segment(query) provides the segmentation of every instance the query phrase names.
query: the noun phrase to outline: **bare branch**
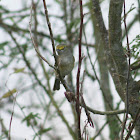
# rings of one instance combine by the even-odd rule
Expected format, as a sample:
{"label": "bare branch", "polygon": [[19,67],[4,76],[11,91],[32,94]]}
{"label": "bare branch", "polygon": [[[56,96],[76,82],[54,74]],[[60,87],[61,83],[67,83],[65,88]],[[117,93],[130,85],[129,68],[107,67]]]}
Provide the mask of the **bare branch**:
{"label": "bare branch", "polygon": [[35,49],[35,50],[40,57],[42,59],[51,67],[54,69],[57,69],[49,63],[40,53],[38,49],[38,46],[34,39],[33,35],[32,34],[32,26],[31,28],[32,24],[32,10],[33,8],[31,4],[30,20],[29,25],[30,36],[32,40],[33,45]]}
{"label": "bare branch", "polygon": [[100,134],[105,127],[108,123],[109,122],[105,122],[104,124],[98,132],[93,138],[93,140],[100,135]]}
{"label": "bare branch", "polygon": [[135,126],[138,119],[139,117],[140,119],[140,108],[139,108],[136,115],[132,125],[130,128],[128,133],[125,139],[125,140],[129,140],[128,139],[130,136]]}
{"label": "bare branch", "polygon": [[81,140],[82,138],[81,137],[80,118],[81,112],[79,102],[79,98],[80,94],[79,96],[80,85],[80,81],[79,83],[80,79],[80,73],[82,60],[81,51],[81,47],[82,37],[83,23],[83,13],[82,0],[79,0],[80,10],[80,16],[81,20],[80,27],[79,40],[78,38],[79,42],[79,61],[78,65],[77,78],[77,83],[76,81],[77,86],[76,97],[77,95],[76,104],[76,109],[78,120],[77,125],[78,135],[78,139]]}
{"label": "bare branch", "polygon": [[[87,110],[93,113],[93,114],[104,115],[115,115],[125,113],[126,112],[125,108],[124,110],[120,110],[108,111],[101,111],[95,110],[87,106],[86,105]],[[81,105],[81,106],[85,107],[82,105]]]}
{"label": "bare branch", "polygon": [[122,128],[121,135],[121,140],[123,140],[123,135],[126,123],[128,118],[129,108],[129,88],[130,74],[130,66],[131,54],[129,44],[128,33],[126,23],[126,19],[125,4],[125,0],[124,1],[124,24],[126,33],[127,43],[127,49],[128,63],[128,69],[127,76],[127,80],[126,85],[127,83],[126,88],[125,103],[126,113]]}

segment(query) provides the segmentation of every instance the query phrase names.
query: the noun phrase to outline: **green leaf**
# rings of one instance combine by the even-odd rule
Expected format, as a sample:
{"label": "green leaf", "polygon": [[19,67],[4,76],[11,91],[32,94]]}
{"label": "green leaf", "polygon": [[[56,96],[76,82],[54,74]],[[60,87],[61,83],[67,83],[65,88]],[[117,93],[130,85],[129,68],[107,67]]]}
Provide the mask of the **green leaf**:
{"label": "green leaf", "polygon": [[22,122],[26,122],[28,127],[29,126],[31,125],[31,121],[34,125],[38,125],[37,124],[36,118],[40,119],[39,114],[38,113],[34,114],[32,112],[22,120]]}
{"label": "green leaf", "polygon": [[51,128],[45,128],[38,131],[39,136],[40,135],[41,135],[53,129]]}
{"label": "green leaf", "polygon": [[57,39],[56,37],[57,42],[61,43],[62,41],[61,35],[57,35]]}
{"label": "green leaf", "polygon": [[23,68],[19,68],[21,69],[14,68],[14,73],[23,73],[25,69],[25,67]]}
{"label": "green leaf", "polygon": [[18,91],[14,88],[14,89],[7,92],[0,98],[0,100],[4,98],[10,97],[12,95]]}
{"label": "green leaf", "polygon": [[0,44],[0,50],[4,50],[4,47],[10,42],[6,41],[1,43]]}
{"label": "green leaf", "polygon": [[137,35],[135,39],[133,39],[133,41],[129,44],[132,45],[131,48],[131,55],[135,58],[133,59],[137,59],[139,57],[140,47],[140,35]]}
{"label": "green leaf", "polygon": [[24,52],[26,52],[28,48],[28,45],[26,44],[22,44],[21,47],[23,48]]}

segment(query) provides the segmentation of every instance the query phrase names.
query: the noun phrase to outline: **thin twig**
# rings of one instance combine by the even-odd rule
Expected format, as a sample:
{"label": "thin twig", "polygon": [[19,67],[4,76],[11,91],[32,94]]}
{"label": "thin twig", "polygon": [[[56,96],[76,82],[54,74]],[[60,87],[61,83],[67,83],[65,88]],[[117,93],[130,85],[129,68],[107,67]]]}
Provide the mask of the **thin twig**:
{"label": "thin twig", "polygon": [[[14,113],[15,104],[17,96],[17,91],[15,97],[13,96],[14,97],[13,100],[13,107],[11,116],[10,120],[9,129],[8,136],[8,140],[11,140],[11,127]],[[12,91],[8,88],[7,83],[9,78],[11,74],[10,74],[5,84],[5,85],[8,89],[11,93]]]}
{"label": "thin twig", "polygon": [[56,54],[54,42],[52,28],[51,30],[51,25],[49,19],[48,12],[45,0],[43,0],[43,3],[45,12],[46,20],[48,25],[50,36],[51,41],[53,50],[53,54],[55,59],[56,64],[57,63],[57,59]]}
{"label": "thin twig", "polygon": [[[39,140],[40,140],[40,134],[39,136],[35,129],[33,123],[30,123],[30,125],[35,134],[35,136],[38,136]],[[28,116],[25,115],[25,113],[19,103],[16,101],[16,104],[20,109],[24,117],[24,118]]]}
{"label": "thin twig", "polygon": [[81,137],[80,118],[81,112],[79,102],[79,96],[80,84],[79,80],[80,82],[80,73],[82,60],[81,53],[81,48],[82,36],[82,32],[83,28],[82,30],[83,26],[83,13],[82,0],[79,0],[80,10],[80,16],[81,20],[80,27],[79,40],[78,38],[79,42],[79,61],[78,65],[77,78],[77,84],[76,82],[77,86],[77,91],[76,95],[77,97],[76,101],[76,105],[77,119],[78,117],[77,123],[78,137],[79,140],[83,139]]}
{"label": "thin twig", "polygon": [[126,95],[126,112],[128,115],[129,109],[128,111],[129,107],[128,100],[129,98],[128,91],[129,93],[128,89],[129,91],[128,87],[129,89],[129,84],[130,70],[130,63],[131,57],[131,53],[129,45],[128,32],[127,31],[126,20],[125,7],[125,0],[124,1],[124,22],[126,34],[127,40],[127,48],[128,62],[128,68],[127,81]]}
{"label": "thin twig", "polygon": [[57,69],[49,63],[40,53],[38,49],[38,46],[34,39],[33,35],[32,34],[32,26],[31,28],[32,24],[32,14],[33,6],[31,5],[30,19],[29,26],[29,30],[31,39],[36,52],[37,52],[37,53],[48,65],[54,69]]}
{"label": "thin twig", "polygon": [[84,69],[83,78],[81,82],[80,93],[82,96],[83,94],[83,86],[85,78],[86,71]]}
{"label": "thin twig", "polygon": [[108,123],[109,122],[105,122],[104,124],[98,132],[93,138],[93,140],[95,140],[100,134],[104,128]]}
{"label": "thin twig", "polygon": [[82,104],[84,107],[88,121],[88,122],[90,125],[90,126],[94,128],[94,125],[89,112],[88,111],[87,107],[84,100],[83,96],[81,94],[81,100]]}
{"label": "thin twig", "polygon": [[86,129],[88,124],[88,120],[87,122],[85,121],[86,124],[85,124],[82,134],[82,138],[85,132],[85,140],[86,140]]}
{"label": "thin twig", "polygon": [[0,115],[0,120],[1,128],[4,135],[5,133],[6,138],[8,138],[8,132],[5,125],[4,126],[4,121],[1,117]]}
{"label": "thin twig", "polygon": [[57,104],[52,95],[52,94],[49,93],[46,87],[46,85],[45,87],[39,79],[34,70],[31,66],[29,62],[26,57],[25,52],[23,51],[18,43],[12,34],[12,33],[7,31],[10,35],[16,45],[24,60],[27,66],[33,75],[38,84],[39,85],[43,88],[45,92],[49,97],[53,105],[57,111],[58,115],[60,116],[62,120],[66,125],[72,137],[75,139],[75,134],[72,129],[69,125],[68,121],[67,121],[62,112],[59,108]]}
{"label": "thin twig", "polygon": [[14,103],[13,102],[13,107],[11,117],[9,126],[9,130],[8,139],[11,140],[11,129],[12,121],[14,113],[15,103],[16,103],[17,91],[13,101]]}
{"label": "thin twig", "polygon": [[[44,7],[46,19],[48,26],[50,34],[51,41],[52,43],[53,53],[56,65],[57,67],[58,65],[57,60],[57,56],[55,50],[53,35],[50,22],[49,21],[48,13],[46,4],[45,0],[43,0]],[[69,125],[67,121],[58,107],[56,103],[51,94],[48,94],[51,100],[57,111],[57,112],[63,121],[66,125],[72,137],[75,139],[75,134]],[[41,82],[36,75],[32,69],[29,65],[28,63],[27,63],[30,68],[32,72],[35,77],[35,78],[38,82],[40,86],[42,86],[46,93],[48,93],[48,92],[46,88]],[[58,71],[59,77],[62,83],[65,88],[65,89],[70,91],[70,89],[69,89],[61,75],[59,70],[57,69],[56,68],[57,73]]]}
{"label": "thin twig", "polygon": [[124,119],[121,133],[121,140],[123,140],[123,135],[126,123],[128,118],[129,110],[129,85],[130,71],[130,66],[131,54],[129,44],[128,34],[127,30],[126,21],[125,6],[125,0],[124,1],[124,24],[126,33],[127,43],[127,49],[128,63],[128,69],[127,78],[126,89],[125,102],[125,106],[126,110],[125,119]]}
{"label": "thin twig", "polygon": [[[81,103],[83,106],[84,107],[87,118],[88,122],[89,123],[91,127],[95,127],[94,126],[93,122],[90,116],[90,114],[86,106],[86,104],[83,97],[83,85],[85,77],[85,72],[84,70],[83,78],[81,83],[81,87],[80,92]],[[83,134],[82,133],[82,135],[83,135]]]}
{"label": "thin twig", "polygon": [[130,136],[135,126],[137,121],[140,116],[140,107],[137,112],[134,120],[132,126],[131,126],[127,135],[125,139],[125,140],[129,140],[128,139]]}
{"label": "thin twig", "polygon": [[140,23],[140,0],[137,0],[139,8],[138,6],[138,8],[139,20]]}
{"label": "thin twig", "polygon": [[[104,115],[114,115],[121,114],[126,112],[124,108],[124,110],[120,110],[108,111],[103,111],[95,110],[87,106],[86,105],[87,110],[93,113],[93,114]],[[85,107],[82,103],[81,106],[85,108]]]}

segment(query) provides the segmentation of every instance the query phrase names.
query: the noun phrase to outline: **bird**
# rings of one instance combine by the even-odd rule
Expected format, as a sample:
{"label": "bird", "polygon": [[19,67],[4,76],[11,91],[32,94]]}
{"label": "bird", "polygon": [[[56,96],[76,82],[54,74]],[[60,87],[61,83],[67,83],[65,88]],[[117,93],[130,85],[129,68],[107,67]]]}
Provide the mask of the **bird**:
{"label": "bird", "polygon": [[[75,58],[74,57],[72,52],[71,47],[64,44],[60,44],[56,46],[57,56],[56,54],[57,64],[58,62],[57,66],[58,65],[57,67],[59,70],[62,77],[63,79],[66,75],[70,74],[74,67]],[[55,80],[53,90],[56,91],[54,90],[59,90],[60,88],[60,81],[59,74],[56,72]]]}

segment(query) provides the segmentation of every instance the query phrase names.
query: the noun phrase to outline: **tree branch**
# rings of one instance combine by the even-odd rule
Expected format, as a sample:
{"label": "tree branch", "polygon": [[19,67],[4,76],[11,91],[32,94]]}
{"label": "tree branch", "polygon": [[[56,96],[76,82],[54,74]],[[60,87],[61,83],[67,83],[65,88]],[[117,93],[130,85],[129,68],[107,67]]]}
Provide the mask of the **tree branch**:
{"label": "tree branch", "polygon": [[56,54],[54,42],[52,28],[51,30],[51,25],[49,19],[48,12],[45,0],[43,0],[43,2],[45,13],[46,19],[50,34],[51,44],[52,42],[53,53],[55,61],[56,66],[56,70],[59,75],[60,80],[65,88],[67,92],[68,91],[72,91],[71,90],[66,84],[66,83],[62,77],[60,72],[58,68],[57,55]]}
{"label": "tree branch", "polygon": [[[104,51],[108,65],[107,65],[109,69],[109,73],[110,72],[114,82],[117,90],[120,96],[123,100],[125,99],[124,96],[125,98],[124,93],[124,89],[122,89],[122,85],[121,85],[119,80],[119,76],[115,75],[117,74],[119,75],[117,71],[116,62],[115,64],[114,59],[112,55],[111,48],[109,46],[108,33],[105,26],[102,15],[101,9],[99,4],[99,0],[91,0],[92,2],[93,9],[94,13],[95,16],[97,21],[97,25],[99,26],[99,30],[101,35],[104,46],[104,50],[106,51]],[[112,37],[114,37],[113,35]]]}
{"label": "tree branch", "polygon": [[125,103],[126,113],[124,121],[122,126],[121,139],[122,140],[123,140],[123,135],[126,123],[128,118],[129,108],[129,85],[130,71],[130,63],[131,57],[130,59],[131,55],[129,44],[128,33],[126,24],[126,20],[125,5],[125,0],[124,1],[124,24],[126,33],[127,43],[127,49],[128,63],[128,70],[127,75],[126,88]]}
{"label": "tree branch", "polygon": [[35,49],[35,50],[41,59],[43,59],[51,68],[56,69],[56,68],[49,63],[40,53],[38,49],[38,46],[33,37],[32,32],[32,26],[31,28],[32,22],[32,8],[33,8],[31,4],[31,9],[30,18],[29,27],[30,35],[33,45]]}
{"label": "tree branch", "polygon": [[78,38],[79,42],[79,60],[78,67],[77,76],[77,80],[76,85],[77,83],[76,99],[76,109],[77,115],[78,121],[77,119],[78,122],[77,123],[78,137],[79,140],[82,140],[81,136],[80,119],[81,112],[79,102],[79,98],[80,94],[79,96],[80,92],[79,94],[80,86],[80,81],[79,83],[80,79],[80,73],[82,60],[81,51],[81,47],[82,37],[83,23],[83,13],[82,0],[79,0],[80,10],[80,16],[81,20],[80,27],[79,40]]}
{"label": "tree branch", "polygon": [[128,139],[130,136],[135,126],[138,119],[139,117],[140,119],[140,108],[139,108],[135,117],[132,125],[129,130],[129,131],[125,139],[125,140],[129,140]]}
{"label": "tree branch", "polygon": [[44,86],[40,80],[39,80],[37,75],[36,74],[34,70],[31,66],[29,62],[26,57],[25,53],[24,52],[20,47],[16,40],[12,34],[12,33],[9,32],[9,33],[11,36],[11,37],[16,45],[23,58],[24,61],[29,69],[33,75],[36,81],[37,81],[40,86],[41,87],[42,87],[45,92],[49,97],[53,105],[57,111],[58,115],[60,116],[62,120],[66,125],[72,137],[75,139],[75,134],[69,125],[69,124],[64,116],[62,112],[59,108],[57,104],[52,95],[53,94],[47,94],[49,93],[47,89],[46,90],[46,86]]}

